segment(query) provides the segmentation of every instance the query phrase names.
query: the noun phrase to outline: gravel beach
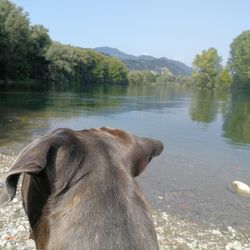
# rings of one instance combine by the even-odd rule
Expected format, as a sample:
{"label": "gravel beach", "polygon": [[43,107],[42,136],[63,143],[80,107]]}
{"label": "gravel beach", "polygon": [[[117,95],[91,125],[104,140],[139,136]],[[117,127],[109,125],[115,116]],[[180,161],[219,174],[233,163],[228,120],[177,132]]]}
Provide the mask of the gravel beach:
{"label": "gravel beach", "polygon": [[[170,215],[164,211],[160,210],[152,210],[153,217],[159,241],[160,249],[205,249],[213,250],[224,249],[229,250],[233,249],[238,250],[250,250],[250,236],[236,230],[230,226],[226,227],[223,229],[212,226],[198,224],[187,220],[181,220],[178,218]],[[20,184],[19,187],[16,198],[11,203],[0,208],[0,249],[13,249],[24,250],[35,249],[34,241],[29,239],[29,225],[21,203],[20,188]],[[3,179],[3,175],[11,165],[14,159],[14,155],[8,155],[0,154],[0,171],[1,183]]]}

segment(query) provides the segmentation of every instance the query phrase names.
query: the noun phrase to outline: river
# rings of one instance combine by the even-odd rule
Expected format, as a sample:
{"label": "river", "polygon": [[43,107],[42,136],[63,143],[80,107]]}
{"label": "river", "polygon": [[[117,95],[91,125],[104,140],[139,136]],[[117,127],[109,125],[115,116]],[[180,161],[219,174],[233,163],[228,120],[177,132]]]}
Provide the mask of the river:
{"label": "river", "polygon": [[231,191],[230,184],[232,180],[239,180],[250,184],[250,91],[242,90],[223,90],[219,91],[182,89],[160,86],[138,86],[134,87],[110,86],[94,86],[75,91],[57,92],[0,92],[0,153],[13,153],[17,154],[23,147],[36,138],[59,127],[66,127],[78,130],[88,128],[106,126],[124,129],[137,135],[160,139],[165,144],[165,150],[159,157],[154,159],[138,180],[150,202],[152,207],[201,224],[214,224],[221,227],[228,225],[244,230],[250,231],[250,198],[239,196]]}

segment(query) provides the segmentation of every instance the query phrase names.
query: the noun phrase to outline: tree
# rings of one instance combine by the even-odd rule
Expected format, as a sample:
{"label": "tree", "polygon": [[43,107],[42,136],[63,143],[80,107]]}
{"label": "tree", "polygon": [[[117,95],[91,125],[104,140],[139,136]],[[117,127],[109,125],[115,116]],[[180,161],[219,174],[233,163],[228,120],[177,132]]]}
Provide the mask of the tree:
{"label": "tree", "polygon": [[53,82],[60,83],[64,83],[72,81],[83,84],[102,84],[106,83],[113,84],[127,84],[127,71],[123,63],[116,59],[102,55],[92,50],[86,50],[68,45],[63,45],[59,43],[53,43],[48,50],[46,54],[46,59],[49,63],[49,70],[50,78]]}
{"label": "tree", "polygon": [[55,82],[63,83],[64,86],[71,81],[82,84],[91,83],[128,84],[127,74],[127,70],[123,63],[117,59],[105,56],[92,50],[87,50],[67,45],[63,45],[59,43],[53,43],[48,34],[48,30],[41,25],[30,26],[30,24],[27,13],[8,0],[0,0],[0,80],[7,80],[36,79],[40,80],[49,79]]}
{"label": "tree", "polygon": [[[128,80],[130,85],[143,85],[156,83],[159,77],[159,75],[157,75],[147,70],[143,70],[145,71],[130,71],[128,75]],[[161,81],[160,83],[162,83]]]}
{"label": "tree", "polygon": [[228,68],[223,69],[220,73],[219,73],[217,78],[216,85],[218,87],[226,87],[230,86],[232,82],[232,78],[230,72]]}
{"label": "tree", "polygon": [[128,80],[127,73],[128,75],[127,69],[123,63],[119,60],[115,58],[109,58],[108,65],[108,69],[109,83],[114,84],[128,84]]}
{"label": "tree", "polygon": [[192,76],[195,83],[198,87],[206,87],[211,88],[215,87],[218,74],[220,73],[222,69],[221,62],[221,58],[218,54],[216,49],[212,48],[207,49],[209,50],[203,50],[201,54],[196,55],[195,59],[193,61],[193,74]]}
{"label": "tree", "polygon": [[132,85],[139,85],[143,84],[144,78],[142,71],[132,71],[130,72],[129,72],[128,76],[129,84]]}
{"label": "tree", "polygon": [[30,68],[29,70],[30,72],[30,78],[45,79],[47,79],[48,75],[48,62],[45,57],[46,54],[48,50],[52,43],[48,33],[48,30],[41,25],[33,25],[35,26],[31,26],[30,30],[29,39],[28,60]]}
{"label": "tree", "polygon": [[246,85],[250,86],[250,31],[244,31],[238,36],[234,39],[230,46],[230,55],[229,62],[228,62],[230,70],[233,76],[234,82],[236,84]]}
{"label": "tree", "polygon": [[27,14],[23,12],[23,10],[7,0],[0,0],[0,36],[1,40],[0,45],[1,52],[0,63],[0,79],[12,79],[23,78],[27,77],[28,73],[27,53],[28,49],[29,31],[29,20]]}
{"label": "tree", "polygon": [[69,45],[63,45],[57,42],[56,42],[51,45],[46,54],[46,60],[48,60],[49,64],[49,71],[50,79],[55,82],[63,82],[76,81],[80,81],[81,69],[82,71],[81,67],[84,68],[82,64],[84,64],[82,56],[79,50]]}

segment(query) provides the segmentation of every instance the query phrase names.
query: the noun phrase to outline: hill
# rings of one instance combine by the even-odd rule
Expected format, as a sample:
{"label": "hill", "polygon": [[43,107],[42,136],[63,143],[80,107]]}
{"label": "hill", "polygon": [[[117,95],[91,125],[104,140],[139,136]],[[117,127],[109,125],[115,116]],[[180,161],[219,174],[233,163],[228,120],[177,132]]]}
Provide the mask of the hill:
{"label": "hill", "polygon": [[167,71],[176,76],[177,75],[185,76],[186,75],[190,75],[192,71],[192,68],[178,61],[172,60],[164,57],[158,58],[154,58],[156,57],[146,55],[136,56],[128,54],[125,53],[115,48],[105,47],[99,47],[94,49],[96,51],[112,57],[115,57],[123,61],[123,63],[127,66],[128,70],[148,70],[156,72],[162,72]]}

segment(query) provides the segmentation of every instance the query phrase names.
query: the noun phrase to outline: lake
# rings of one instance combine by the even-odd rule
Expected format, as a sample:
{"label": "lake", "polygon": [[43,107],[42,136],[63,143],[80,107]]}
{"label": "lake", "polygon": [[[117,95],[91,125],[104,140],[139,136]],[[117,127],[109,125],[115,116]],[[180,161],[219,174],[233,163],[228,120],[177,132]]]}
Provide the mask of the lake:
{"label": "lake", "polygon": [[219,91],[180,89],[162,86],[151,87],[147,86],[128,87],[116,86],[99,86],[95,87],[85,87],[79,91],[57,92],[0,92],[0,153],[17,153],[26,145],[34,139],[58,127],[67,127],[79,130],[87,128],[106,126],[124,129],[137,135],[160,139],[165,144],[165,150],[159,157],[154,159],[138,180],[153,208],[158,209],[188,220],[203,224],[211,224],[224,227],[229,225],[242,230],[250,232],[250,198],[239,196],[231,192],[230,186],[231,180],[239,180],[250,184],[250,91],[243,90],[231,91],[227,90]]}

